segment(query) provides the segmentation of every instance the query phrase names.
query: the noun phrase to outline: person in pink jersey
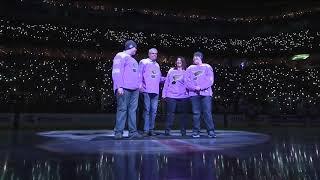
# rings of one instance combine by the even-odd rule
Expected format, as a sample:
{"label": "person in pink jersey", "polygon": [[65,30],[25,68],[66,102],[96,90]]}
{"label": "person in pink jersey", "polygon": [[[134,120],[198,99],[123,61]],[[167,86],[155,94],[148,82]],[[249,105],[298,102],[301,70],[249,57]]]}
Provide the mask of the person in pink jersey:
{"label": "person in pink jersey", "polygon": [[151,48],[148,52],[148,58],[144,59],[141,60],[139,64],[140,75],[141,77],[141,82],[140,93],[142,94],[143,98],[143,112],[144,128],[143,126],[144,135],[147,136],[147,135],[152,136],[156,135],[154,131],[155,125],[155,120],[157,112],[158,101],[159,93],[159,87],[160,83],[162,80],[162,75],[161,73],[159,64],[157,62],[157,56],[158,52],[156,48]]}
{"label": "person in pink jersey", "polygon": [[187,112],[188,108],[187,105],[188,97],[189,97],[184,79],[186,67],[186,62],[184,57],[180,56],[178,56],[176,61],[175,63],[175,67],[170,69],[167,74],[162,93],[162,98],[165,99],[166,103],[166,111],[167,109],[166,118],[166,124],[165,135],[169,136],[171,135],[170,131],[172,126],[175,114],[176,110],[177,111],[181,113],[180,119],[181,133],[182,136],[186,136],[186,130]]}
{"label": "person in pink jersey", "polygon": [[192,137],[196,138],[200,137],[200,119],[201,115],[202,115],[206,125],[207,129],[208,137],[214,138],[216,137],[213,120],[212,115],[212,96],[213,94],[211,86],[213,86],[214,82],[214,75],[212,67],[209,64],[203,63],[203,53],[199,52],[195,52],[193,56],[193,63],[195,64],[189,66],[186,71],[185,80],[188,91],[189,89],[189,94],[192,105],[193,119],[193,132]]}
{"label": "person in pink jersey", "polygon": [[129,40],[125,42],[125,51],[117,53],[113,60],[112,73],[113,86],[117,101],[116,121],[114,130],[116,139],[121,139],[123,136],[123,131],[125,127],[126,122],[128,119],[129,133],[129,137],[141,137],[137,130],[136,125],[136,111],[138,103],[139,92],[139,88],[141,83],[141,79],[139,73],[139,68],[138,63],[133,57],[136,53],[137,49],[137,45],[133,40]]}

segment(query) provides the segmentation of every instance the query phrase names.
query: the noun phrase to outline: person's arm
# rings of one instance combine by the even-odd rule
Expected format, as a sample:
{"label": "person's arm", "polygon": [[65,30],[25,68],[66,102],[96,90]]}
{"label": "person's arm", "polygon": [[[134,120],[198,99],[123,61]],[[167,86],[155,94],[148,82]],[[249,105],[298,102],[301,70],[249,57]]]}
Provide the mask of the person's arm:
{"label": "person's arm", "polygon": [[161,75],[160,80],[161,84],[162,83],[166,81],[166,77]]}
{"label": "person's arm", "polygon": [[[159,69],[160,73],[160,83],[164,83],[167,78],[166,78],[166,76],[163,76],[162,77],[161,69]],[[167,77],[169,76],[167,74]],[[170,70],[169,69],[169,71],[170,71]],[[168,73],[169,73],[169,72],[168,71]]]}
{"label": "person's arm", "polygon": [[192,90],[190,91],[195,91],[196,89],[196,85],[195,87],[194,81],[193,79],[191,70],[188,68],[187,69],[185,73],[185,79],[184,79],[187,89]]}
{"label": "person's arm", "polygon": [[139,85],[140,89],[142,88],[143,80],[143,76],[145,69],[145,64],[144,64],[142,59],[139,63],[139,76],[140,80],[139,78],[140,87]]}
{"label": "person's arm", "polygon": [[164,86],[162,92],[162,98],[166,98],[167,97],[167,93],[170,82],[170,80],[171,68],[168,72],[166,78],[165,76],[165,80],[164,83],[165,81]]}
{"label": "person's arm", "polygon": [[121,55],[116,55],[113,60],[112,72],[112,76],[113,82],[117,91],[120,89],[120,91],[123,90],[124,82],[123,77],[124,73],[124,69],[125,61],[124,57],[121,57]]}
{"label": "person's arm", "polygon": [[212,67],[209,65],[208,64],[206,69],[205,76],[205,80],[204,82],[200,84],[200,89],[203,90],[210,88],[213,85],[214,81],[214,75]]}

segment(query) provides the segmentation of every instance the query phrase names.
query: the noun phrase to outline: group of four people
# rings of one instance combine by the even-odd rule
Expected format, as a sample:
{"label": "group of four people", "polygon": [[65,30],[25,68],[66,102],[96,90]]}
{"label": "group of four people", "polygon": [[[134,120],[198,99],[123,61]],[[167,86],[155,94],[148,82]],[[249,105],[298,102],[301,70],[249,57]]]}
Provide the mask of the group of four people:
{"label": "group of four people", "polygon": [[[123,130],[128,119],[129,137],[134,138],[140,138],[144,136],[152,136],[156,135],[154,131],[160,90],[160,82],[164,82],[164,86],[162,92],[162,97],[166,102],[167,111],[165,135],[170,135],[171,125],[172,127],[175,112],[178,106],[182,110],[184,115],[180,121],[181,127],[181,135],[186,137],[186,119],[187,103],[189,99],[191,100],[193,117],[193,130],[192,137],[196,138],[200,137],[200,119],[202,114],[207,128],[208,137],[216,138],[212,114],[212,86],[214,82],[214,75],[212,67],[208,64],[203,63],[203,55],[200,51],[193,54],[193,64],[186,68],[186,60],[182,57],[178,57],[175,63],[175,67],[169,70],[166,77],[162,77],[159,64],[157,62],[157,49],[151,48],[148,53],[148,58],[142,60],[138,63],[133,57],[137,51],[137,44],[131,40],[125,41],[125,47],[124,51],[117,53],[113,60],[112,75],[114,90],[117,101],[116,121],[114,130],[116,139],[121,139],[123,136]],[[143,98],[143,117],[144,123],[142,136],[137,130],[136,121],[136,114],[139,98],[139,93]]]}

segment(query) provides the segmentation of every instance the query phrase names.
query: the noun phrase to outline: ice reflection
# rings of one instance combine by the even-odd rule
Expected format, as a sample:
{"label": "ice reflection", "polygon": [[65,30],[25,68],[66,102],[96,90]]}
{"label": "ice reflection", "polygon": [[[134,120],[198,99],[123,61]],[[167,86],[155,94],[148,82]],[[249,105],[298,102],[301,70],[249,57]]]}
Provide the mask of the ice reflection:
{"label": "ice reflection", "polygon": [[[198,152],[183,154],[103,154],[92,156],[60,156],[47,154],[47,159],[37,159],[33,160],[27,157],[29,152],[20,152],[25,154],[23,155],[14,153],[7,151],[2,153],[0,164],[1,174],[1,179],[33,179],[44,179],[48,180],[71,179],[134,179],[219,179],[277,179],[286,180],[297,179],[301,180],[310,179],[319,179],[320,168],[318,140],[314,139],[311,143],[298,140],[275,139],[260,150],[253,152],[249,152],[244,149],[240,150],[235,154],[225,154],[218,152]],[[26,159],[19,159],[24,156]]]}

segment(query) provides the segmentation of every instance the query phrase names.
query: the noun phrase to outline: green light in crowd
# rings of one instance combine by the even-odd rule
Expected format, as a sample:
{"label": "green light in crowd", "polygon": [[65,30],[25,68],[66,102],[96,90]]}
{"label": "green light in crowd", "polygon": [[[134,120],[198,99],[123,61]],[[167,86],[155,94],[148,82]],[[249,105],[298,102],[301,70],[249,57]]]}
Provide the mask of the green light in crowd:
{"label": "green light in crowd", "polygon": [[310,55],[311,54],[297,54],[299,55],[295,55],[290,59],[294,61],[297,60],[303,60],[307,59]]}

